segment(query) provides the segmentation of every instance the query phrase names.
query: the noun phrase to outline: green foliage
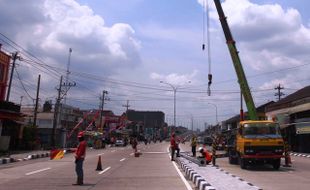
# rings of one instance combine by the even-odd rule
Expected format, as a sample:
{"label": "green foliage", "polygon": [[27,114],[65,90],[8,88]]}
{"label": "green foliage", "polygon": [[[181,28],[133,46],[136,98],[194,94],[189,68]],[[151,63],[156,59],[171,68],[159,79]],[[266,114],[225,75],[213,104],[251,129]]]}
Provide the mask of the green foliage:
{"label": "green foliage", "polygon": [[34,149],[36,145],[37,137],[37,127],[32,125],[28,126],[25,126],[23,132],[23,141],[26,147],[24,148],[29,149]]}

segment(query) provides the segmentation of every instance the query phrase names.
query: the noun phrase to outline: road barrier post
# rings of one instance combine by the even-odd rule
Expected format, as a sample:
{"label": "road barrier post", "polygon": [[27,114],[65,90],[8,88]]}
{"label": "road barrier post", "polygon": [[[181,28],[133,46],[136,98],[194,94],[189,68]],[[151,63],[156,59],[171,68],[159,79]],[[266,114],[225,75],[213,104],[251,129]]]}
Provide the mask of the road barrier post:
{"label": "road barrier post", "polygon": [[216,146],[216,140],[214,140],[212,144],[212,165],[215,166],[216,164],[216,148],[217,144]]}

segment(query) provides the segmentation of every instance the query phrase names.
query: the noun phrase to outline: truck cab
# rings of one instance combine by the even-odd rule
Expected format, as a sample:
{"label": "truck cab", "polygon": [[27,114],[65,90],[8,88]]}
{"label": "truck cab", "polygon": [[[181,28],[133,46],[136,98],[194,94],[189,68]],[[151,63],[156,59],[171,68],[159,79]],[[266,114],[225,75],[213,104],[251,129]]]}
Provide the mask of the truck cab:
{"label": "truck cab", "polygon": [[279,169],[284,150],[284,144],[283,139],[280,132],[279,124],[272,121],[250,121],[241,121],[238,127],[235,131],[231,131],[229,140],[228,151],[229,161],[231,164],[235,164],[239,163],[242,169],[246,168],[250,164],[257,164],[261,163],[266,164],[271,164],[274,169]]}

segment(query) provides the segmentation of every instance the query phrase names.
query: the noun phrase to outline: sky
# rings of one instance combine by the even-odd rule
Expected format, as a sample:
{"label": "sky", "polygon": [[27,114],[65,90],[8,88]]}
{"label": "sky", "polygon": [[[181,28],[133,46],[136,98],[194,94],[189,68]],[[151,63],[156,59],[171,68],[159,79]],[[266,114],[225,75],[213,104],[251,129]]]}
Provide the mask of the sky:
{"label": "sky", "polygon": [[[100,97],[103,90],[108,91],[103,109],[111,110],[116,114],[122,114],[126,109],[127,100],[131,109],[139,111],[164,111],[167,124],[173,124],[174,112],[174,88],[176,93],[176,124],[191,128],[192,120],[195,128],[204,129],[205,123],[212,124],[225,120],[239,113],[240,107],[240,92],[237,78],[213,1],[193,0],[62,0],[55,1],[50,0],[0,0],[0,42],[4,51],[11,53],[18,51],[20,56],[14,74],[10,100],[24,106],[33,106],[36,90],[38,75],[41,74],[40,97],[40,104],[47,100],[55,102],[60,76],[66,81],[77,84],[68,90],[65,103],[84,109],[97,109],[100,104]],[[310,1],[304,0],[295,1],[287,0],[226,0],[221,2],[239,53],[240,59],[246,74],[253,98],[256,106],[277,100],[275,87],[279,84],[284,87],[283,93],[287,95],[309,85],[310,59],[310,13],[306,10],[310,5]],[[210,72],[213,77],[210,96],[208,96],[208,76]],[[202,52],[202,43],[207,45],[208,39],[211,44]],[[68,62],[69,64],[69,76],[66,80]],[[207,12],[210,16],[208,23]]]}

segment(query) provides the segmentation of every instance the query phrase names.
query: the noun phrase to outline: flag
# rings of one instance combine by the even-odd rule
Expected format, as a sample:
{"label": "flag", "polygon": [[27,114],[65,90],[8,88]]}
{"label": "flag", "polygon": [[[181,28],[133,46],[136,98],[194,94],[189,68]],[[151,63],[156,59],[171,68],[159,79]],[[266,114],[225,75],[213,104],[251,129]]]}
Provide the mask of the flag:
{"label": "flag", "polygon": [[62,149],[53,149],[55,150],[51,150],[50,155],[50,159],[53,160],[58,160],[63,158],[64,156],[64,150]]}

